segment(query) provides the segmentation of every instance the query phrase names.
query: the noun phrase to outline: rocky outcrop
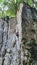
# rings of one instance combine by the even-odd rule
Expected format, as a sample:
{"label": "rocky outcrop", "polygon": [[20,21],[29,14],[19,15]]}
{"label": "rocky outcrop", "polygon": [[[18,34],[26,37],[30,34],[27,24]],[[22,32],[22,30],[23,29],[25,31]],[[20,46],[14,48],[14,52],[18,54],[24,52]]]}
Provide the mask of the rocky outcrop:
{"label": "rocky outcrop", "polygon": [[16,17],[12,17],[14,18],[10,18],[10,28],[12,31],[13,33],[16,28],[16,26],[17,22]]}
{"label": "rocky outcrop", "polygon": [[[37,61],[37,13],[36,9],[31,7],[27,4],[26,3],[22,3],[21,5],[20,3],[20,7],[18,11],[17,12],[17,17],[15,18],[11,18],[8,22],[8,24],[6,20],[3,21],[1,18],[0,22],[0,65],[31,65],[33,60],[33,62],[36,61]],[[19,35],[16,34],[17,31]],[[16,20],[16,18],[17,18],[17,19]],[[15,33],[15,31],[16,31],[16,32]],[[36,65],[37,65],[37,64],[36,63]]]}
{"label": "rocky outcrop", "polygon": [[[34,38],[34,36],[36,33],[35,29],[37,28],[33,26],[37,26],[37,20],[36,16],[37,18],[37,14],[35,10],[37,9],[33,8],[26,4],[24,4],[22,14],[22,29],[23,33],[22,31],[24,37],[25,37],[28,39]],[[34,19],[35,19],[35,20],[34,21]],[[24,34],[24,32],[25,32],[25,33]],[[25,35],[26,35],[27,36],[25,36]]]}
{"label": "rocky outcrop", "polygon": [[[37,55],[36,54],[37,54],[37,50],[36,49],[37,49],[37,12],[36,9],[29,6],[28,4],[24,3],[24,5],[23,5],[23,9],[22,9],[22,41],[23,43],[22,44],[23,53],[25,54],[23,56],[24,56],[24,58],[27,58],[27,62],[26,62],[26,65],[28,63],[28,65],[29,65],[30,62],[28,62],[36,59],[37,60],[36,57],[37,57]],[[25,65],[25,61],[26,59],[23,59]],[[26,54],[24,52],[27,50]],[[34,52],[33,51],[34,48],[35,48]],[[30,52],[31,49],[33,50]],[[36,57],[33,56],[36,56]],[[35,52],[36,51],[36,53]],[[26,54],[28,54],[26,55]],[[36,48],[35,47],[36,47]],[[32,48],[33,48],[33,49]],[[34,54],[35,53],[35,54]]]}
{"label": "rocky outcrop", "polygon": [[[16,27],[16,18],[13,18],[9,20],[9,23],[7,24],[7,21],[5,21],[1,19],[0,21],[0,65],[8,65],[8,64],[13,65],[11,63],[13,63],[13,60],[10,60],[14,58],[15,59],[14,57],[17,57],[15,55],[18,51],[17,52],[15,51],[16,50],[16,46],[17,46],[15,39],[16,40],[16,37],[15,34],[12,33],[13,33]],[[14,53],[14,56],[13,56],[13,53]],[[8,24],[10,24],[8,25]],[[16,44],[16,46],[15,45]],[[14,23],[15,22],[15,23]],[[15,44],[14,43],[15,43]],[[14,46],[15,46],[15,47]],[[14,48],[13,47],[14,47]],[[14,50],[14,51],[13,50]],[[13,57],[13,58],[12,58]],[[10,62],[11,61],[11,62]]]}

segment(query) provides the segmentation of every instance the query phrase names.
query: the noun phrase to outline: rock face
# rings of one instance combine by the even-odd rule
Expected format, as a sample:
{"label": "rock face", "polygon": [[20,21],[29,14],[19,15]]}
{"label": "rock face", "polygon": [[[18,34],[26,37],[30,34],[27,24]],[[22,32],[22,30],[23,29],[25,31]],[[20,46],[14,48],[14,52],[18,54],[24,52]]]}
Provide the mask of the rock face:
{"label": "rock face", "polygon": [[[29,65],[29,62],[31,60],[31,61],[36,59],[37,60],[37,58],[36,57],[37,57],[36,53],[37,54],[37,12],[36,9],[29,6],[28,4],[24,3],[24,5],[23,5],[23,9],[22,9],[22,41],[23,43],[22,42],[23,56],[24,58],[27,58],[27,62],[26,63],[28,63],[28,65]],[[25,61],[26,59],[23,59],[23,62],[25,64]],[[27,50],[26,54],[24,52]],[[33,53],[33,49],[35,49]],[[31,49],[32,49],[32,52]],[[36,48],[35,48],[36,47]],[[33,49],[32,49],[33,48]],[[36,51],[36,52],[35,51]],[[27,55],[26,55],[27,54]],[[36,56],[36,57],[35,56]],[[31,63],[32,63],[32,62]]]}
{"label": "rock face", "polygon": [[[16,18],[12,18],[12,19],[10,19],[9,23],[7,24],[7,22],[2,20],[2,19],[0,20],[0,65],[13,65],[14,63],[15,62],[16,65],[16,62],[15,61],[17,60],[14,60],[14,62],[13,62],[13,57],[15,59],[14,57],[17,57],[16,59],[18,58],[18,56],[16,56],[15,54],[18,54],[18,51],[16,47],[17,47],[18,43],[16,42],[16,35],[13,33],[16,27]],[[8,24],[10,25],[8,26]],[[13,50],[15,50],[13,51]],[[14,23],[15,22],[15,23]],[[16,44],[17,43],[17,44]],[[16,51],[17,51],[17,52]],[[11,63],[12,63],[12,64]]]}
{"label": "rock face", "polygon": [[[16,18],[11,18],[7,24],[7,22],[2,20],[1,18],[0,22],[0,65],[31,65],[35,62],[36,65],[37,65],[36,61],[37,63],[37,13],[36,9],[31,7],[27,4],[26,3],[22,3],[21,5],[20,3],[20,8],[17,12],[17,21]],[[16,34],[17,31],[19,35]]]}
{"label": "rock face", "polygon": [[[18,22],[18,28],[19,28],[19,36],[21,37],[19,38],[21,41],[20,42],[21,42],[21,65],[27,65],[27,64],[30,65],[32,63],[32,61],[35,61],[34,59],[36,59],[37,56],[36,53],[37,54],[37,52],[35,53],[35,51],[37,51],[37,12],[36,9],[29,6],[28,4],[25,3],[20,5],[20,10],[17,12],[17,22]],[[35,48],[34,53],[33,53],[33,49]],[[35,58],[33,56],[36,56]],[[21,8],[23,8],[21,9]],[[19,23],[20,22],[20,23]],[[35,47],[36,47],[36,48]],[[33,49],[32,48],[33,48]],[[34,53],[35,53],[35,54]]]}
{"label": "rock face", "polygon": [[0,50],[2,46],[2,44],[3,38],[2,40],[3,34],[3,25],[4,21],[3,23],[1,19],[0,20]]}
{"label": "rock face", "polygon": [[[2,34],[0,31],[1,36],[4,36],[0,38],[0,65],[18,65],[22,62],[20,62],[21,57],[20,59],[21,55],[20,47],[19,38],[17,37],[20,37],[16,35],[16,22],[17,24],[16,18],[11,18],[9,21],[9,23],[6,23],[8,22],[1,19],[0,22],[0,30],[2,30]],[[18,44],[19,44],[19,45],[18,46]]]}
{"label": "rock face", "polygon": [[[26,4],[24,4],[22,14],[22,29],[23,33],[22,31],[24,38],[26,37],[29,41],[29,39],[35,38],[35,37],[37,34],[36,35],[37,23],[37,18],[36,20],[37,15],[35,9],[36,8],[33,8]],[[34,21],[34,19],[35,19],[35,20]],[[34,35],[35,35],[35,36],[34,37]],[[37,39],[37,38],[36,37],[36,39]]]}
{"label": "rock face", "polygon": [[14,17],[10,19],[10,28],[12,31],[13,33],[16,28],[16,26],[17,22],[16,17]]}
{"label": "rock face", "polygon": [[0,65],[2,65],[2,57],[0,57]]}

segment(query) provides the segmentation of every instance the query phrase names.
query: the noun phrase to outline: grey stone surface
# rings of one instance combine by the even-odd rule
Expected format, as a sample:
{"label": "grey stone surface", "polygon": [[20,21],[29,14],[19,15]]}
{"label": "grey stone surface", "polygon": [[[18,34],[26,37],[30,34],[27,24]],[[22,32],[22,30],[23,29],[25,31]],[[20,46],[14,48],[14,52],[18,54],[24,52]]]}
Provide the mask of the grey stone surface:
{"label": "grey stone surface", "polygon": [[0,65],[2,65],[2,59],[4,58],[0,57]]}
{"label": "grey stone surface", "polygon": [[[30,40],[34,38],[36,40],[36,43],[37,43],[37,22],[35,21],[35,22],[33,22],[34,20],[33,20],[32,13],[31,13],[31,10],[30,7],[27,4],[24,4],[24,8],[23,8],[22,13],[21,13],[21,11],[18,11],[19,12],[19,15],[17,16],[18,19],[18,29],[19,29],[19,40],[18,37],[16,36],[16,33],[13,33],[15,30],[16,29],[16,18],[12,18],[12,19],[10,19],[10,21],[9,21],[9,26],[8,26],[6,21],[4,21],[4,25],[2,24],[3,20],[2,21],[0,20],[1,23],[0,23],[0,29],[2,29],[3,28],[2,32],[0,31],[0,44],[2,42],[2,48],[1,48],[1,45],[0,46],[1,49],[0,51],[2,53],[0,54],[0,65],[2,65],[2,62],[3,62],[3,65],[25,65],[25,63],[28,63],[31,57],[30,52],[28,51],[32,47],[28,46],[29,43],[30,43]],[[19,41],[21,41],[21,24],[22,24],[22,43],[20,44],[20,42]],[[3,32],[3,42],[2,42],[2,32]],[[22,14],[22,20],[21,20],[21,14]],[[20,7],[20,10],[21,10],[21,7]],[[3,25],[4,27],[1,26]],[[20,16],[18,17],[18,16]],[[20,48],[20,47],[22,47]],[[19,17],[20,17],[20,18]],[[2,56],[2,57],[1,57]],[[3,59],[4,58],[4,59]]]}

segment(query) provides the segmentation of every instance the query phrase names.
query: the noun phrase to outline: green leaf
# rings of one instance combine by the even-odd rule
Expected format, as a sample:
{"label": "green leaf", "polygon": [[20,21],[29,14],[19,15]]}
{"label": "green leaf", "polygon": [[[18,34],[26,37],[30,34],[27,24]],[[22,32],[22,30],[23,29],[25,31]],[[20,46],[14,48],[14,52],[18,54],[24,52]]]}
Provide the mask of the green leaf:
{"label": "green leaf", "polygon": [[[5,17],[7,15],[10,17],[16,15],[17,11],[17,10],[19,7],[20,3],[22,3],[24,1],[25,2],[26,1],[26,3],[27,3],[31,6],[33,4],[33,0],[21,0],[16,0],[16,2],[15,4],[15,0],[0,0],[0,4],[3,3],[1,6],[4,6],[4,9],[7,5],[8,9],[7,12],[5,9],[4,12]],[[35,1],[36,6],[34,7],[37,8],[37,3]],[[1,18],[1,13],[0,16]]]}
{"label": "green leaf", "polygon": [[0,3],[6,1],[4,0],[0,0]]}
{"label": "green leaf", "polygon": [[28,0],[28,4],[31,6],[33,2],[32,0]]}

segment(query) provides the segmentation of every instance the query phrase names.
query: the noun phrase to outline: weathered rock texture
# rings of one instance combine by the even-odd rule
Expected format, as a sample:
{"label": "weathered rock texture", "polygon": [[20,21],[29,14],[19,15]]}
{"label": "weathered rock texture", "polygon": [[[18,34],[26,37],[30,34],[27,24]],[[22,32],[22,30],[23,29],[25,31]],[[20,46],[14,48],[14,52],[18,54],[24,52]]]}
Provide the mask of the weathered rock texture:
{"label": "weathered rock texture", "polygon": [[[11,63],[13,63],[13,60],[10,60],[14,58],[15,59],[14,57],[17,57],[15,56],[16,53],[19,52],[16,50],[16,46],[18,46],[16,45],[16,46],[14,45],[14,42],[16,44],[16,41],[15,41],[16,40],[16,37],[15,34],[12,33],[15,31],[16,28],[16,18],[12,18],[9,20],[9,23],[7,23],[7,21],[4,21],[4,20],[0,19],[0,65],[9,65],[10,64],[10,65],[13,65]],[[13,47],[13,44],[15,47]],[[13,54],[15,55],[13,56]],[[14,51],[13,51],[14,50]],[[16,51],[15,50],[16,50]],[[17,52],[16,51],[17,51]],[[13,58],[12,57],[13,57]]]}
{"label": "weathered rock texture", "polygon": [[14,17],[10,19],[10,28],[12,31],[13,33],[16,28],[16,26],[17,22],[16,17]]}
{"label": "weathered rock texture", "polygon": [[[0,65],[32,65],[32,61],[34,63],[35,62],[36,63],[37,62],[37,12],[36,9],[29,6],[28,4],[25,3],[20,4],[20,7],[19,10],[17,11],[17,17],[16,18],[11,18],[8,23],[6,21],[4,21],[2,19],[0,19]],[[16,32],[18,32],[19,33],[19,37],[16,36]],[[16,19],[17,18],[17,20]],[[15,31],[17,31],[15,32]],[[37,65],[37,64],[36,64]]]}
{"label": "weathered rock texture", "polygon": [[[37,18],[37,13],[35,8],[33,8],[26,4],[24,4],[22,14],[22,32],[25,39],[26,36],[26,39],[31,40],[29,39],[35,38],[35,37],[37,34],[37,20],[36,16]],[[34,35],[35,35],[35,36],[34,37]],[[36,37],[36,39],[37,39],[37,38]]]}
{"label": "weathered rock texture", "polygon": [[[23,60],[23,64],[27,63],[25,64],[29,63],[27,64],[29,65],[30,62],[28,61],[37,60],[37,13],[36,9],[29,6],[28,4],[24,3],[22,11],[22,40],[23,44],[22,42],[23,55],[24,59]],[[25,51],[27,51],[26,53],[25,55]],[[27,60],[26,62],[24,61]],[[36,47],[36,48],[35,49],[35,47]],[[31,51],[31,49],[32,49],[32,50]],[[33,53],[33,51],[34,51],[34,52]],[[26,54],[27,54],[27,55],[26,56]],[[27,59],[26,60],[26,58],[27,58]]]}

